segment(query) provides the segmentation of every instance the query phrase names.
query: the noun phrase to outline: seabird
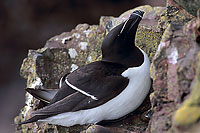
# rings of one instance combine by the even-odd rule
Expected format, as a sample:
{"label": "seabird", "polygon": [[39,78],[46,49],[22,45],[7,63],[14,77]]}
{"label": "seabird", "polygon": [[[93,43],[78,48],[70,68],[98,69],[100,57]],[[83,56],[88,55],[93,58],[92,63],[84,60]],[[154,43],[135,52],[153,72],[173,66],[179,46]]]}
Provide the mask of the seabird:
{"label": "seabird", "polygon": [[19,124],[24,124],[38,121],[42,122],[46,122],[51,124],[60,125],[68,127],[79,124],[79,125],[88,124],[95,124],[103,120],[113,120],[122,117],[138,108],[142,103],[149,91],[151,83],[149,70],[150,68],[150,62],[145,52],[141,49],[135,46],[135,37],[138,26],[144,13],[143,11],[135,10],[126,21],[113,28],[103,40],[101,49],[102,51],[102,60],[91,63],[87,65],[83,66],[69,74],[66,74],[60,81],[60,88],[56,90],[51,90],[27,88],[26,90],[35,97],[48,103],[48,105],[32,113],[32,118],[31,118]]}

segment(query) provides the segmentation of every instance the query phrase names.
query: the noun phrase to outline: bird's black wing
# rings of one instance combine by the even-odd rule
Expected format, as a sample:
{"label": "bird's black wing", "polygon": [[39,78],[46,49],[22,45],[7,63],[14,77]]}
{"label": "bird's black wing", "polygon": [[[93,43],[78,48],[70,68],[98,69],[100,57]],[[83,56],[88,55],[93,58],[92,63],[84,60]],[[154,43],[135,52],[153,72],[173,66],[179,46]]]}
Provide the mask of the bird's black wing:
{"label": "bird's black wing", "polygon": [[25,90],[31,94],[33,96],[38,99],[47,103],[51,103],[50,102],[57,93],[58,91],[58,89],[39,89],[29,88],[25,88]]}
{"label": "bird's black wing", "polygon": [[[92,63],[81,68],[77,70],[70,74],[66,77],[69,82],[74,86],[75,86],[85,92],[96,97],[98,99],[93,99],[90,97],[78,91],[74,90],[71,87],[67,85],[66,84],[65,88],[61,88],[56,95],[52,100],[54,102],[50,102],[50,104],[45,107],[38,110],[32,113],[33,117],[32,120],[36,121],[41,118],[42,119],[62,113],[68,112],[72,112],[80,110],[88,109],[96,107],[105,103],[115,97],[119,94],[125,89],[128,84],[128,79],[120,75],[126,69],[124,66],[116,64],[101,62],[103,61],[99,61],[99,62]],[[68,94],[64,94],[64,91],[70,90],[68,89],[72,89],[74,93]],[[28,122],[32,122],[34,121],[30,121]]]}

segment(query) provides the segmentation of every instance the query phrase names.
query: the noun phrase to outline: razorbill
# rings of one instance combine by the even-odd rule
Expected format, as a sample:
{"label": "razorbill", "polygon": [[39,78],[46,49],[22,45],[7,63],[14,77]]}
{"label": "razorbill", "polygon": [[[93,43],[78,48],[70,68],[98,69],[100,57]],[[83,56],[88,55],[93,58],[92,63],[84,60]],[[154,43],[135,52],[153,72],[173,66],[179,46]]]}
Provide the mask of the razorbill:
{"label": "razorbill", "polygon": [[120,118],[133,111],[139,107],[147,95],[149,91],[151,83],[149,70],[150,68],[150,62],[147,56],[143,50],[135,46],[135,37],[138,26],[144,13],[143,11],[137,10],[132,13],[128,19],[111,30],[102,43],[101,51],[102,49],[102,60],[94,62],[84,66],[61,78],[60,83],[60,89],[56,90],[49,90],[27,88],[26,90],[34,96],[48,103],[48,105],[32,113],[32,118],[31,118],[19,124],[24,124],[38,121],[52,124],[65,126],[69,127],[78,124],[82,125],[85,124],[95,124],[103,120],[111,120]]}

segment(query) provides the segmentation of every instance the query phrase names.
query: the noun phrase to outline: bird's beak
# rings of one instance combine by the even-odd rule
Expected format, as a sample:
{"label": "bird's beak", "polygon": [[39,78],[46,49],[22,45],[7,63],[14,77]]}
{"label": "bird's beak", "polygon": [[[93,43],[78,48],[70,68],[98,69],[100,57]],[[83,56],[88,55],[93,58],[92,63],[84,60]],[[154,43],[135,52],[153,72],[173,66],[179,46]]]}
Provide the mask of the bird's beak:
{"label": "bird's beak", "polygon": [[141,20],[143,16],[144,12],[139,10],[137,10],[133,12],[132,13],[129,18],[130,19],[127,19],[124,23],[122,28],[120,32],[120,35],[126,34],[132,31],[136,31],[139,23]]}

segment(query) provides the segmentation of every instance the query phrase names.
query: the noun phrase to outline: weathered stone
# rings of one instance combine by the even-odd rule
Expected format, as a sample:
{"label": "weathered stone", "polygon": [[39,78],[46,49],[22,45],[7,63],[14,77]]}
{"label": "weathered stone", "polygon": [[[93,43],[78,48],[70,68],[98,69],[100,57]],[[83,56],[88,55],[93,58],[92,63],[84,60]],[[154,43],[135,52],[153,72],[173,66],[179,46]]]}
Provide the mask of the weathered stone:
{"label": "weathered stone", "polygon": [[[194,35],[196,28],[190,26],[196,22],[190,20],[190,24],[187,24],[191,17],[183,12],[179,12],[179,8],[173,7],[167,8],[167,13],[170,17],[167,19],[171,21],[164,33],[162,37],[161,43],[159,44],[157,52],[153,59],[153,62],[151,68],[151,75],[153,79],[153,87],[154,91],[151,95],[151,100],[154,112],[149,124],[148,132],[164,132],[169,131],[171,132],[176,131],[172,125],[172,117],[174,113],[181,103],[184,101],[191,90],[191,85],[196,73],[197,54],[200,49],[195,40]],[[194,114],[194,115],[199,117],[199,113]],[[189,109],[188,111],[193,111]],[[172,11],[169,10],[172,9]]]}
{"label": "weathered stone", "polygon": [[197,11],[200,7],[200,1],[198,0],[173,0],[176,2],[182,7],[186,10],[188,10],[186,11],[192,14],[192,15],[197,16]]}
{"label": "weathered stone", "polygon": [[[195,58],[196,62],[195,64],[192,64],[193,70],[195,74],[194,77],[190,75],[188,76],[193,79],[191,83],[191,86],[189,87],[190,91],[192,91],[188,97],[186,97],[186,99],[180,108],[176,111],[174,115],[173,120],[174,127],[176,127],[178,132],[184,131],[191,132],[195,132],[200,131],[200,127],[199,129],[200,123],[199,124],[200,116],[200,76],[200,49],[197,45],[198,48],[197,49],[199,50],[197,54],[195,54]],[[200,21],[199,19],[195,19],[197,20],[191,22],[188,26],[189,30],[194,32],[199,29],[200,25]],[[196,40],[193,38],[194,42]],[[194,37],[196,36],[192,36]],[[196,49],[195,52],[196,53]],[[193,60],[192,58],[191,60]],[[189,61],[188,63],[190,63]]]}

